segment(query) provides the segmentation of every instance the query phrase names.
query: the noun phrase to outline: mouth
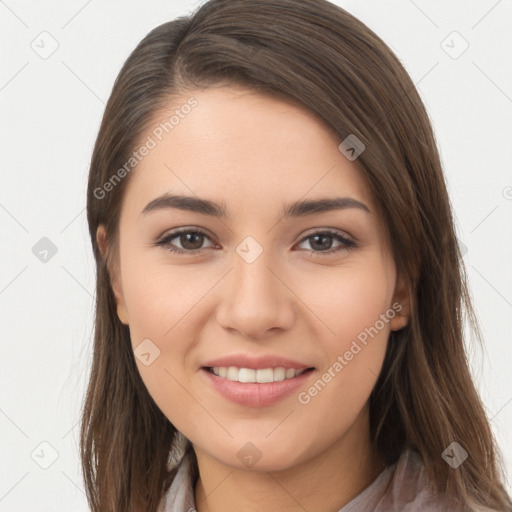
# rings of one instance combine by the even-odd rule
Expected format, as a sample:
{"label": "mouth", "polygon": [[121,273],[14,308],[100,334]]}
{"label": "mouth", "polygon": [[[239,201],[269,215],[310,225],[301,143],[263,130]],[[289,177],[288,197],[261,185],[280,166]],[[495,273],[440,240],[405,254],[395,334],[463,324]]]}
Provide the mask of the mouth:
{"label": "mouth", "polygon": [[256,369],[250,368],[242,368],[232,366],[228,367],[203,367],[203,369],[218,377],[230,381],[251,384],[262,384],[290,380],[300,376],[300,375],[314,371],[314,367],[298,369],[279,367],[273,367]]}
{"label": "mouth", "polygon": [[242,407],[263,407],[277,404],[308,386],[308,383],[316,371],[314,367],[303,368],[299,369],[279,367],[261,368],[216,367],[204,366],[200,370],[204,384],[219,393],[225,399]]}

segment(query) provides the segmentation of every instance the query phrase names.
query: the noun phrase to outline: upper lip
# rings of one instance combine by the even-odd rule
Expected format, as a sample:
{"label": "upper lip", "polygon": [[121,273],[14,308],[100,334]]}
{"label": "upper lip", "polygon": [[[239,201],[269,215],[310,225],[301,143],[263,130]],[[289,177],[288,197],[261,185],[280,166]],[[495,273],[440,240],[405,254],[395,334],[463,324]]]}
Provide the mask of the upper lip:
{"label": "upper lip", "polygon": [[231,367],[257,369],[261,369],[281,367],[288,369],[303,369],[312,368],[312,366],[308,365],[282,357],[275,355],[269,355],[257,357],[252,357],[245,354],[235,354],[208,361],[202,365],[205,367]]}

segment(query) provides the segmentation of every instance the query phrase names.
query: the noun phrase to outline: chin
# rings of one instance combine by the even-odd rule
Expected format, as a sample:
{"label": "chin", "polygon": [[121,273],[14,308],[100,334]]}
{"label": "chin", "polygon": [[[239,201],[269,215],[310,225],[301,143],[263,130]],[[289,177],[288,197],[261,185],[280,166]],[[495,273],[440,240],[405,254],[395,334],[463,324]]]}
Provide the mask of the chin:
{"label": "chin", "polygon": [[[274,472],[286,470],[299,464],[307,459],[307,455],[304,451],[304,445],[299,439],[290,443],[290,437],[288,445],[284,445],[280,438],[273,441],[269,440],[271,439],[250,441],[251,436],[246,436],[247,441],[242,443],[238,442],[229,443],[225,446],[217,453],[214,451],[209,452],[211,457],[216,459],[223,464],[238,470],[243,470],[259,472],[270,471]],[[226,457],[226,453],[234,453],[233,457]],[[298,453],[297,446],[303,447]]]}

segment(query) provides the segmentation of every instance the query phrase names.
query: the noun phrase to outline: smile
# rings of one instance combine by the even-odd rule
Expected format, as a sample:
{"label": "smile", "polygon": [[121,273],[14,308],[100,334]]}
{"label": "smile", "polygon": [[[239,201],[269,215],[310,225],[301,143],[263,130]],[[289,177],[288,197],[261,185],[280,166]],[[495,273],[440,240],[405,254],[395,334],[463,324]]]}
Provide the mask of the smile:
{"label": "smile", "polygon": [[297,377],[309,369],[299,369],[279,367],[273,368],[256,369],[248,368],[240,368],[232,366],[228,367],[211,367],[206,369],[215,375],[228,380],[236,382],[249,383],[264,383],[277,382]]}
{"label": "smile", "polygon": [[294,394],[299,392],[301,388],[305,388],[311,376],[315,374],[315,368],[305,368],[299,369],[278,367],[274,368],[262,368],[258,369],[239,367],[202,367],[200,373],[206,385],[214,390],[227,400],[238,405],[248,407],[260,407],[269,406],[277,403]]}

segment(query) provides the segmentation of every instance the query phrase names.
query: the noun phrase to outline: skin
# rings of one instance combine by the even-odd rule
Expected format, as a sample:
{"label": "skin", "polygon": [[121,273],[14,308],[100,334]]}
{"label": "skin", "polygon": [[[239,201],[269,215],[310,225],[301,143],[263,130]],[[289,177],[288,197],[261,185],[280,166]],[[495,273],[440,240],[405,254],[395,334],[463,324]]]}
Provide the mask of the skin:
{"label": "skin", "polygon": [[[337,149],[341,140],[310,112],[294,101],[237,87],[226,86],[192,91],[169,102],[169,111],[156,117],[156,125],[193,94],[199,104],[133,170],[123,200],[120,220],[119,259],[111,275],[120,320],[129,326],[133,348],[149,337],[161,353],[148,367],[136,358],[138,369],[150,394],[171,423],[193,443],[201,475],[194,490],[197,512],[338,510],[365,489],[384,468],[370,441],[368,400],[382,366],[390,331],[402,328],[407,322],[405,286],[398,274],[388,246],[386,230],[369,189],[358,168]],[[316,367],[302,390],[306,390],[346,351],[360,332],[374,324],[398,300],[406,315],[396,316],[306,405],[299,403],[296,392],[270,407],[248,407],[232,403],[207,384],[199,368],[208,360],[233,353],[276,354]],[[166,193],[181,193],[225,203],[228,216],[224,221],[198,213],[169,209],[140,214],[152,199]],[[366,204],[371,213],[352,208],[281,220],[283,205],[297,200],[336,196],[352,197]],[[178,248],[192,248],[192,255],[174,254],[154,243],[175,228],[200,228],[209,235],[192,244],[179,235],[171,241]],[[262,247],[263,253],[250,265],[235,250],[246,236],[252,236]],[[329,227],[358,243],[349,251],[334,236],[315,248],[311,235]],[[236,453],[248,442],[254,443],[262,457],[252,468],[243,465]],[[103,226],[98,227],[97,240],[103,254],[108,250]],[[338,247],[342,250],[327,256],[321,252]]]}

